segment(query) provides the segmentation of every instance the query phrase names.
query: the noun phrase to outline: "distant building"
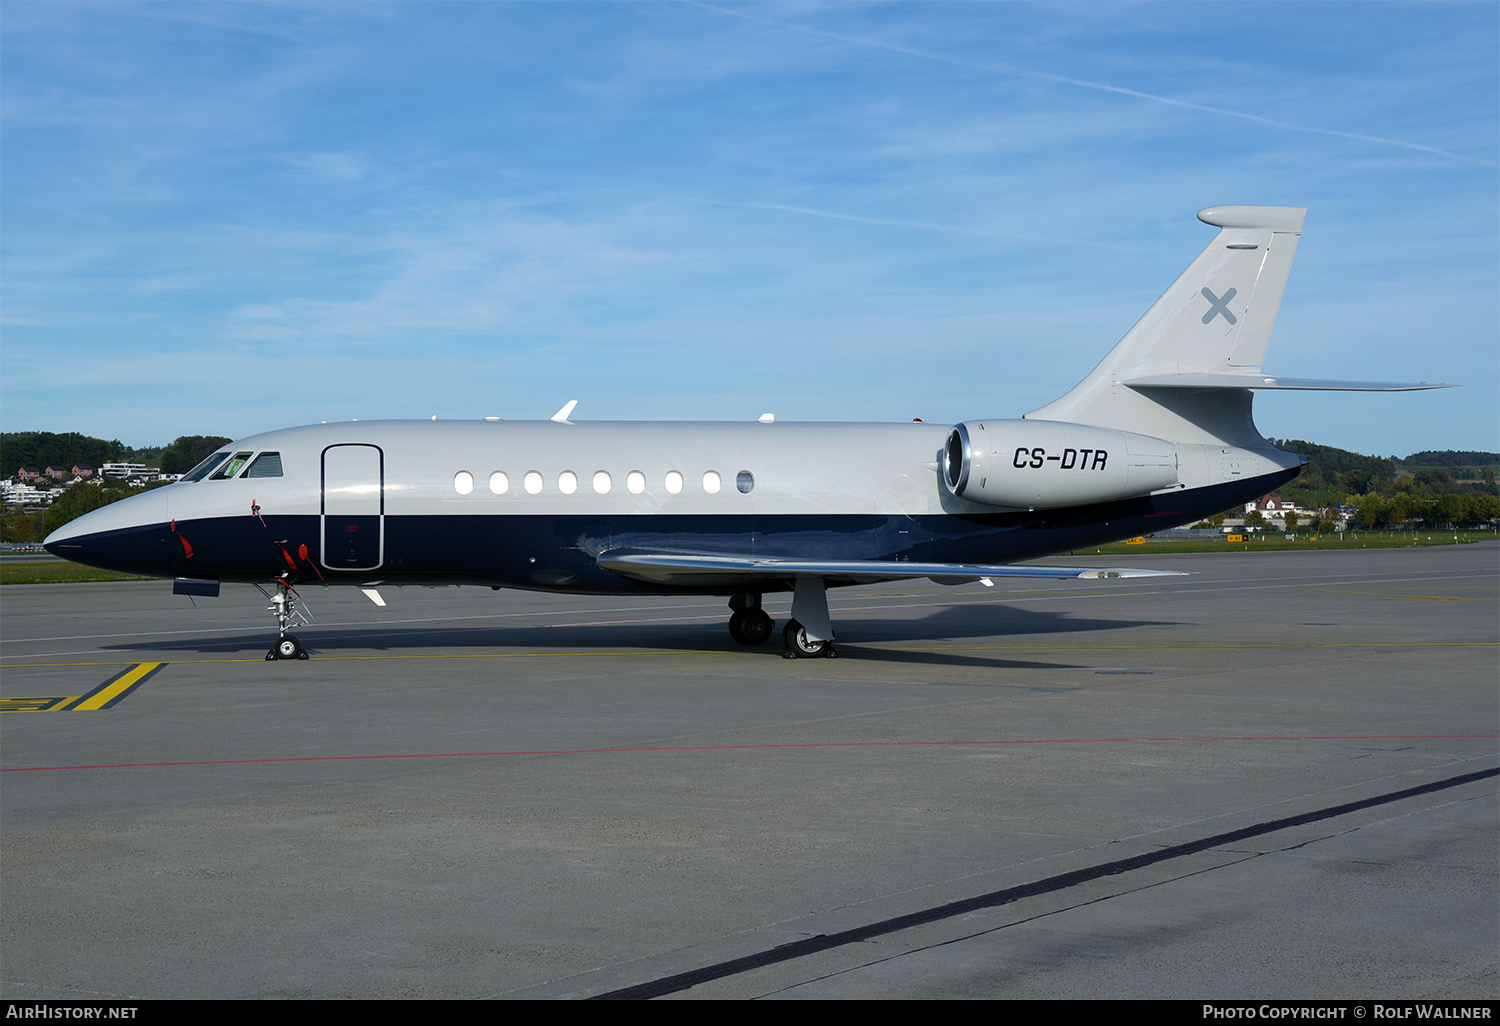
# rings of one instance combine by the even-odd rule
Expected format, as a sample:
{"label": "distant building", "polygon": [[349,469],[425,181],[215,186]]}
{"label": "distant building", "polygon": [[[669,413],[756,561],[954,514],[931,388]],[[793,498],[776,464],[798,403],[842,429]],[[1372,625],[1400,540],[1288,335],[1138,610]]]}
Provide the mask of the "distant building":
{"label": "distant building", "polygon": [[1257,510],[1264,516],[1268,518],[1280,518],[1289,512],[1307,516],[1313,512],[1297,506],[1294,502],[1275,495],[1267,495],[1253,502],[1244,504],[1244,511],[1247,515],[1253,510]]}
{"label": "distant building", "polygon": [[40,490],[30,485],[7,482],[0,482],[0,498],[6,506],[29,505],[48,502],[51,498],[51,494]]}
{"label": "distant building", "polygon": [[92,466],[75,464],[72,468],[72,474],[77,478],[86,480],[92,478],[96,472]]}
{"label": "distant building", "polygon": [[30,466],[23,466],[18,469],[17,478],[21,481],[30,481],[42,479],[43,475],[37,468]]}
{"label": "distant building", "polygon": [[117,462],[113,463],[104,463],[99,470],[104,477],[125,479],[132,477],[144,477],[148,472],[146,465],[139,463]]}

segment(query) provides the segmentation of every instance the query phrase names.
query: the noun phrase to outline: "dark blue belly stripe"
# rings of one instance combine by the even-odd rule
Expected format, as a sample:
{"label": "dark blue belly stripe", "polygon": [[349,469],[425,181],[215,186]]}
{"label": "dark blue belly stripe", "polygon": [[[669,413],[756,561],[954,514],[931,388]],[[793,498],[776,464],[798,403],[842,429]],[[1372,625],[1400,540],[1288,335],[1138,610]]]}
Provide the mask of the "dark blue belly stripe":
{"label": "dark blue belly stripe", "polygon": [[[52,548],[58,556],[104,569],[166,577],[186,576],[261,583],[286,572],[293,583],[322,579],[340,583],[476,584],[539,588],[533,575],[573,575],[567,590],[621,592],[684,591],[630,580],[597,566],[597,555],[610,550],[845,560],[874,560],[1003,564],[1057,554],[1190,523],[1268,493],[1300,472],[1297,468],[1261,477],[1181,492],[1054,510],[912,517],[880,514],[551,516],[385,516],[382,565],[372,570],[341,571],[320,566],[321,525],[318,516],[243,516],[182,521],[150,525],[73,538]],[[366,537],[342,558],[365,561],[375,549],[369,537],[379,524],[360,525]],[[191,543],[193,556],[187,557],[178,535]]]}

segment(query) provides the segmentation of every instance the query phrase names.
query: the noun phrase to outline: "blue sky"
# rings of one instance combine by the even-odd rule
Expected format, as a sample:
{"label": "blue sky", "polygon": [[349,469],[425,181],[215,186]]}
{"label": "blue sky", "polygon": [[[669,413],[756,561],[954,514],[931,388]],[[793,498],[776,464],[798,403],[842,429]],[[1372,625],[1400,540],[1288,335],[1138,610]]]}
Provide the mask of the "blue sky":
{"label": "blue sky", "polygon": [[0,429],[76,430],[139,445],[355,417],[544,418],[577,397],[577,419],[903,420],[1017,416],[1060,395],[1087,372],[1213,236],[1195,211],[1222,202],[1310,207],[1266,369],[1296,376],[1450,380],[1466,388],[1403,395],[1259,394],[1261,430],[1379,454],[1500,445],[1500,6],[1480,4],[440,4],[5,4],[0,11]]}

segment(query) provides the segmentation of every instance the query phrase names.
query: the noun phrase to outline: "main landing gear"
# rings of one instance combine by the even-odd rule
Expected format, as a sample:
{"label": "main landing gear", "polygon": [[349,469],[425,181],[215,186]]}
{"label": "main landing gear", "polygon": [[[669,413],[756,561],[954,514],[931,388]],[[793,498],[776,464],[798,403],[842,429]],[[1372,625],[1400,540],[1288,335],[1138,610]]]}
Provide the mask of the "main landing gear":
{"label": "main landing gear", "polygon": [[797,619],[788,620],[783,630],[784,657],[789,659],[822,657],[827,658],[837,658],[838,654],[830,640],[814,640],[809,638],[807,630]]}
{"label": "main landing gear", "polygon": [[[825,587],[822,578],[807,578],[797,580],[792,611],[793,618],[783,628],[784,658],[837,658],[837,653],[832,644],[833,632],[827,608]],[[742,645],[762,645],[771,637],[775,627],[774,620],[761,609],[761,594],[749,593],[732,596],[728,605],[734,611],[727,626],[732,638]]]}
{"label": "main landing gear", "polygon": [[728,624],[729,633],[736,642],[743,645],[759,645],[765,643],[770,637],[774,628],[774,621],[761,609],[761,595],[756,593],[748,593],[733,596],[728,603],[733,612]]}
{"label": "main landing gear", "polygon": [[838,654],[833,645],[834,633],[828,609],[825,583],[822,577],[798,577],[796,581],[790,619],[783,630],[784,658],[837,658]]}
{"label": "main landing gear", "polygon": [[278,578],[275,582],[276,594],[268,593],[259,583],[254,586],[272,602],[268,609],[276,616],[279,638],[265,656],[266,662],[287,659],[305,660],[310,658],[297,637],[286,632],[294,621],[308,626],[314,622],[308,613],[298,606],[300,597],[287,582]]}

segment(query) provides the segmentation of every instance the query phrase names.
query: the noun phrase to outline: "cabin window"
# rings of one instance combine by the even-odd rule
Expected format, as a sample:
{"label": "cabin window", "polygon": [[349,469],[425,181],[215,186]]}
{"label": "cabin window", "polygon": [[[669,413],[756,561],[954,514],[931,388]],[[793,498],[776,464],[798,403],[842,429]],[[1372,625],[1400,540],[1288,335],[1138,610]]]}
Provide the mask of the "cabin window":
{"label": "cabin window", "polygon": [[279,452],[264,452],[255,459],[243,476],[247,478],[275,478],[283,476],[283,471],[281,457]]}
{"label": "cabin window", "polygon": [[468,495],[473,491],[474,485],[474,479],[472,474],[467,471],[459,471],[454,476],[454,486],[456,491],[462,495]]}
{"label": "cabin window", "polygon": [[627,488],[633,494],[640,494],[645,490],[646,480],[644,473],[635,469],[627,474]]}
{"label": "cabin window", "polygon": [[504,472],[496,471],[491,474],[489,478],[489,487],[492,493],[498,495],[504,494],[508,491],[509,485],[509,481],[508,477]]}
{"label": "cabin window", "polygon": [[539,471],[528,471],[524,478],[524,487],[527,493],[534,495],[540,493],[543,487],[543,478]]}
{"label": "cabin window", "polygon": [[229,456],[229,452],[219,452],[210,456],[187,474],[180,479],[184,482],[195,482],[204,478]]}
{"label": "cabin window", "polygon": [[212,475],[211,480],[219,480],[232,478],[241,471],[249,460],[251,453],[246,451],[236,453],[216,472]]}
{"label": "cabin window", "polygon": [[710,470],[705,472],[702,479],[704,491],[710,494],[717,494],[721,489],[722,484],[720,475],[715,471]]}
{"label": "cabin window", "polygon": [[607,471],[599,470],[593,476],[593,485],[594,491],[598,494],[606,494],[611,490],[612,484],[612,480],[610,475]]}
{"label": "cabin window", "polygon": [[678,494],[682,491],[684,484],[684,479],[682,474],[677,471],[673,470],[667,472],[664,479],[664,483],[667,491],[671,494]]}
{"label": "cabin window", "polygon": [[746,470],[741,470],[737,476],[736,485],[739,492],[747,494],[753,490],[754,486],[754,478],[752,473]]}
{"label": "cabin window", "polygon": [[578,487],[578,479],[576,474],[571,471],[564,471],[559,474],[558,481],[559,490],[564,494],[571,494],[575,493]]}

